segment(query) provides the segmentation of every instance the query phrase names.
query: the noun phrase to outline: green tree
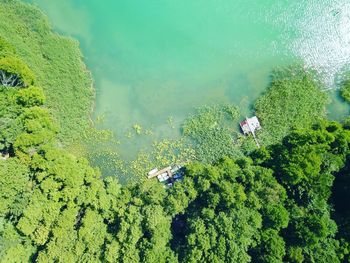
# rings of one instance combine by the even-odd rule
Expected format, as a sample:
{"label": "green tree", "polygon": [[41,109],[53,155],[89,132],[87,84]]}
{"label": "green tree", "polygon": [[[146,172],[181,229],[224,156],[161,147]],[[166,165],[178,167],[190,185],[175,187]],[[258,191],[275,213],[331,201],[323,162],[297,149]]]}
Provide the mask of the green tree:
{"label": "green tree", "polygon": [[283,239],[276,230],[272,229],[267,229],[262,232],[260,237],[261,241],[261,242],[254,252],[255,256],[253,260],[255,262],[276,263],[280,263],[284,262],[283,259],[285,255],[285,243]]}
{"label": "green tree", "polygon": [[[252,259],[249,250],[256,245],[256,240],[260,234],[260,230],[264,228],[264,221],[267,221],[265,213],[265,204],[273,202],[283,204],[286,196],[285,189],[272,177],[272,171],[253,165],[250,159],[235,160],[225,158],[215,166],[196,163],[188,166],[185,180],[170,192],[174,199],[185,204],[173,206],[182,208],[178,210],[181,214],[175,215],[173,225],[173,234],[176,239],[173,243],[175,250],[179,253],[180,261],[189,262],[248,262]],[[288,219],[276,220],[276,227],[280,228],[288,226]],[[183,192],[192,192],[192,188],[196,189],[195,194],[183,196]],[[284,216],[288,218],[288,212]],[[170,204],[174,203],[169,199]],[[191,183],[195,184],[191,188]]]}
{"label": "green tree", "polygon": [[11,158],[5,161],[1,160],[0,161],[0,217],[7,218],[11,218],[15,223],[19,216],[21,216],[23,210],[26,206],[29,200],[31,193],[31,189],[32,183],[30,179],[28,167],[20,162],[17,158]]}

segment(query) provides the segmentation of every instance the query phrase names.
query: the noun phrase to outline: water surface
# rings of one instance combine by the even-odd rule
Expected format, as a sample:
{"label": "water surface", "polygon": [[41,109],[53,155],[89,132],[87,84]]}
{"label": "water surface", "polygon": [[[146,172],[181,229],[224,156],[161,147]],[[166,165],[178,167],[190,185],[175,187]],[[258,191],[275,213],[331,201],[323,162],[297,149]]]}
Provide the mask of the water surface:
{"label": "water surface", "polygon": [[[346,0],[234,0],[116,0],[31,0],[36,4],[48,15],[55,29],[61,33],[77,38],[81,43],[86,62],[93,75],[97,92],[95,116],[105,116],[104,126],[115,131],[125,144],[121,147],[125,155],[132,155],[140,146],[150,140],[143,138],[128,143],[124,135],[137,123],[145,129],[151,129],[157,138],[177,137],[181,122],[198,106],[220,103],[234,103],[240,106],[244,114],[248,114],[250,105],[264,90],[268,82],[269,72],[274,68],[300,62],[321,72],[327,87],[334,88],[339,76],[347,70],[350,59],[350,3]],[[329,107],[332,117],[339,118],[348,113],[348,107],[340,103],[336,95],[332,95],[335,102]],[[169,120],[174,124],[175,129],[170,127]]]}

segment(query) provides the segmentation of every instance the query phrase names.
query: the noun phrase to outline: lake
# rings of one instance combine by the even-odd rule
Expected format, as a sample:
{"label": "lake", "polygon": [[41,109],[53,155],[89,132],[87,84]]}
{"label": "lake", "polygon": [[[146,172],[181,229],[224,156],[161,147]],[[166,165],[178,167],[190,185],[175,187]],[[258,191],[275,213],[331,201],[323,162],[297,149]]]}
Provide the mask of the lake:
{"label": "lake", "polygon": [[[308,67],[320,72],[327,88],[334,88],[349,67],[350,55],[350,2],[346,0],[212,0],[103,0],[31,0],[47,14],[55,30],[64,35],[71,36],[80,41],[85,61],[92,73],[97,94],[94,117],[105,120],[99,126],[113,130],[121,141],[120,152],[127,158],[132,157],[137,150],[155,138],[177,138],[182,121],[198,107],[205,105],[233,103],[241,107],[242,115],[249,114],[253,102],[266,88],[271,70],[295,63],[303,63]],[[335,92],[331,92],[333,102],[329,107],[330,117],[338,119],[349,113],[349,107],[341,102]],[[132,133],[135,124],[153,134],[152,139],[144,135],[132,141],[127,139]]]}

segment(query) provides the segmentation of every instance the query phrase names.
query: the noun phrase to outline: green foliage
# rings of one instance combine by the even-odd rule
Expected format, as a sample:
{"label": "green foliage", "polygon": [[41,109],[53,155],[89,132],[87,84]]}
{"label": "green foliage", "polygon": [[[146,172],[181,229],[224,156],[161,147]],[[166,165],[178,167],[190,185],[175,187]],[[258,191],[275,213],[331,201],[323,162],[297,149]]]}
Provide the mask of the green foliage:
{"label": "green foliage", "polygon": [[345,101],[350,102],[350,81],[349,80],[345,81],[342,85],[342,86],[340,90],[340,94]]}
{"label": "green foliage", "polygon": [[156,141],[152,144],[152,149],[148,152],[142,151],[137,155],[136,159],[129,162],[121,161],[119,157],[110,153],[111,161],[110,166],[114,166],[116,173],[118,173],[118,177],[124,182],[137,181],[142,181],[146,179],[147,172],[155,168],[161,169],[170,165],[178,164],[179,165],[184,165],[194,160],[195,158],[195,152],[186,141],[182,139],[176,140],[166,140]]}
{"label": "green foliage", "polygon": [[259,236],[259,230],[264,228],[263,221],[264,221],[263,208],[266,203],[271,202],[283,203],[285,196],[284,190],[272,176],[272,171],[256,166],[251,165],[251,160],[247,159],[236,161],[226,158],[216,166],[197,164],[188,165],[186,178],[183,183],[176,185],[171,191],[167,201],[170,211],[184,215],[182,224],[176,223],[180,226],[173,229],[176,239],[176,248],[180,257],[180,261],[187,262],[248,262],[252,259],[247,250],[256,244],[254,240]]}
{"label": "green foliage", "polygon": [[15,151],[19,151],[16,153],[22,152],[27,153],[31,155],[35,153],[40,145],[50,143],[54,141],[58,130],[57,125],[54,124],[52,117],[46,109],[38,107],[33,107],[25,110],[21,116],[19,116],[18,121],[20,126],[22,126],[22,131],[17,137],[13,145]]}
{"label": "green foliage", "polygon": [[350,135],[349,131],[343,129],[340,125],[333,122],[323,122],[308,130],[302,130],[294,131],[284,139],[282,148],[276,150],[275,155],[272,156],[272,165],[282,183],[292,189],[293,196],[301,200],[299,201],[307,200],[315,194],[319,195],[326,200],[330,197],[330,187],[334,181],[333,173],[338,171],[343,166],[348,149],[350,140]]}
{"label": "green foliage", "polygon": [[5,218],[11,215],[14,219],[19,217],[26,206],[31,193],[31,187],[32,183],[29,176],[29,170],[27,166],[23,164],[17,159],[10,159],[6,161],[0,161],[0,201],[1,199],[0,208],[0,218]]}
{"label": "green foliage", "polygon": [[262,242],[258,248],[257,249],[256,254],[257,252],[257,258],[253,261],[260,262],[273,263],[284,262],[283,259],[285,255],[285,243],[283,239],[279,234],[278,231],[272,229],[268,229],[264,231],[263,231],[261,235],[261,238]]}
{"label": "green foliage", "polygon": [[29,107],[40,106],[44,104],[45,100],[45,96],[42,89],[37,87],[30,87],[26,89],[22,89],[18,92],[17,103],[24,107]]}
{"label": "green foliage", "polygon": [[290,219],[288,210],[281,204],[267,204],[264,209],[264,213],[265,224],[269,227],[271,227],[277,229],[286,228],[288,225]]}
{"label": "green foliage", "polygon": [[292,128],[306,128],[311,126],[312,124],[325,117],[325,107],[327,100],[327,94],[321,90],[321,85],[316,81],[314,76],[300,68],[291,68],[275,72],[272,77],[270,86],[265,94],[256,101],[255,106],[256,114],[260,119],[263,129],[259,134],[259,141],[264,145],[270,145],[278,142],[291,131]]}
{"label": "green foliage", "polygon": [[[47,140],[49,136],[53,137],[57,130],[57,126],[53,122],[51,116],[47,110],[39,107],[44,103],[45,98],[41,89],[40,88],[32,87],[18,90],[4,87],[0,87],[0,98],[3,102],[0,106],[0,149],[9,150],[14,144],[16,140],[20,142],[19,134],[22,134],[22,142],[30,147],[31,141],[37,136],[36,140]],[[47,133],[51,130],[51,135]]]}
{"label": "green foliage", "polygon": [[31,240],[22,236],[16,229],[16,227],[5,219],[0,217],[0,258],[1,262],[8,263],[14,263],[29,262],[31,257],[35,253],[36,249],[31,243]]}
{"label": "green foliage", "polygon": [[[0,233],[0,261],[30,261],[34,254],[37,262],[179,262],[324,262],[339,262],[347,257],[348,247],[346,241],[336,239],[337,225],[332,218],[328,201],[334,175],[344,164],[349,152],[350,132],[336,122],[322,122],[308,129],[301,129],[291,132],[280,144],[254,151],[249,158],[234,159],[224,158],[214,164],[192,163],[187,165],[184,180],[168,190],[164,189],[162,185],[152,180],[122,187],[111,177],[101,179],[98,172],[90,167],[86,160],[78,158],[55,146],[57,128],[48,110],[35,105],[41,96],[40,89],[33,97],[31,89],[17,90],[4,88],[1,96],[9,98],[7,107],[1,108],[1,116],[13,116],[18,132],[13,134],[14,156],[7,160],[0,161],[0,219],[1,224]],[[153,161],[161,164],[178,161],[171,152],[176,153],[179,146],[169,142],[161,142],[155,150],[161,154]]]}
{"label": "green foliage", "polygon": [[287,258],[288,262],[299,263],[305,262],[304,261],[305,259],[303,253],[303,249],[301,247],[297,247],[291,246],[288,249],[287,254]]}
{"label": "green foliage", "polygon": [[[13,55],[15,49],[16,57],[22,60],[30,68],[36,77],[35,86],[42,87],[47,99],[47,104],[60,127],[59,139],[66,145],[76,142],[81,139],[81,135],[90,125],[90,116],[93,100],[93,93],[91,77],[82,61],[82,57],[77,42],[73,40],[61,37],[56,34],[52,33],[51,28],[45,16],[35,7],[16,0],[0,0],[0,48],[8,49],[5,55]],[[0,50],[0,58],[5,53]],[[30,85],[29,81],[26,78],[25,83]]]}
{"label": "green foliage", "polygon": [[134,130],[137,135],[140,135],[142,131],[142,127],[138,124],[134,124],[133,127]]}
{"label": "green foliage", "polygon": [[196,115],[194,115],[187,119],[183,126],[183,134],[193,142],[196,153],[196,158],[200,161],[208,163],[211,163],[218,160],[224,156],[228,156],[235,157],[240,156],[240,152],[236,144],[235,144],[238,137],[235,122],[239,114],[237,108],[232,106],[225,106],[223,107],[206,107],[199,109]]}
{"label": "green foliage", "polygon": [[[340,259],[344,257],[339,241],[335,239],[337,228],[335,221],[331,217],[331,211],[328,203],[334,178],[334,174],[340,170],[344,165],[346,157],[349,152],[350,135],[348,130],[346,130],[338,123],[325,121],[313,126],[311,129],[303,129],[294,131],[285,138],[282,145],[271,147],[272,152],[270,160],[265,161],[265,165],[273,169],[278,180],[287,190],[288,201],[289,223],[287,229],[283,235],[287,248],[287,257],[290,262],[303,262],[304,259],[308,262],[340,262]],[[327,249],[319,249],[322,247],[327,247]]]}
{"label": "green foliage", "polygon": [[20,132],[20,128],[16,120],[21,113],[23,112],[23,108],[17,104],[17,97],[18,91],[14,89],[2,87],[0,85],[0,101],[1,99],[0,108],[0,150],[4,150],[9,149],[10,145],[14,142],[18,133]]}
{"label": "green foliage", "polygon": [[176,262],[176,257],[169,245],[171,237],[171,218],[165,211],[161,203],[165,196],[165,190],[157,183],[138,185],[121,190],[119,184],[111,177],[104,179],[99,179],[99,172],[91,168],[86,160],[77,158],[56,146],[57,134],[57,126],[46,108],[39,107],[43,100],[42,92],[37,88],[19,90],[4,88],[1,95],[9,99],[4,107],[0,107],[1,117],[8,116],[15,127],[11,133],[13,140],[7,141],[6,133],[2,134],[10,147],[14,149],[13,155],[7,160],[0,160],[0,181],[1,199],[0,212],[1,226],[0,230],[1,262],[13,261],[18,262],[29,261],[35,257],[37,262],[98,262],[103,258],[109,262],[121,261],[126,263],[130,260],[146,262]]}
{"label": "green foliage", "polygon": [[0,58],[10,56],[12,56],[16,54],[15,48],[11,45],[5,40],[1,37],[0,38]]}
{"label": "green foliage", "polygon": [[[348,208],[350,200],[350,193],[349,189],[350,185],[350,155],[348,154],[345,161],[345,165],[337,174],[334,183],[332,194],[332,199],[334,206],[334,210],[333,215],[337,223],[339,229],[338,236],[341,240],[340,250],[342,250],[338,252],[345,255],[344,256],[349,261],[350,260],[349,256],[350,232],[350,212]],[[348,130],[350,129],[346,124]],[[348,262],[345,259],[344,262]]]}
{"label": "green foliage", "polygon": [[163,187],[159,186],[156,182],[148,181],[141,185],[136,185],[124,190],[119,200],[120,209],[116,210],[118,217],[117,225],[112,224],[113,234],[116,238],[110,240],[106,250],[106,256],[107,262],[164,262],[176,262],[174,253],[170,248],[169,243],[171,236],[171,230],[170,228],[171,220],[170,216],[165,213],[164,208],[161,204],[165,196],[165,191]]}

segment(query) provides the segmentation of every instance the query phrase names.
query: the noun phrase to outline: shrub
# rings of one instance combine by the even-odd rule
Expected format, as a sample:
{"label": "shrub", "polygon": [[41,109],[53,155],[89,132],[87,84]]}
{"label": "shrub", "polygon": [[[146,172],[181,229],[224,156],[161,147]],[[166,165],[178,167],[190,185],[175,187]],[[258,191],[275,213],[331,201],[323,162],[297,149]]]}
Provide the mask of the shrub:
{"label": "shrub", "polygon": [[42,89],[37,87],[31,86],[33,87],[25,88],[27,89],[22,89],[18,92],[17,99],[17,103],[25,107],[27,107],[40,106],[44,104],[45,100],[45,96]]}

